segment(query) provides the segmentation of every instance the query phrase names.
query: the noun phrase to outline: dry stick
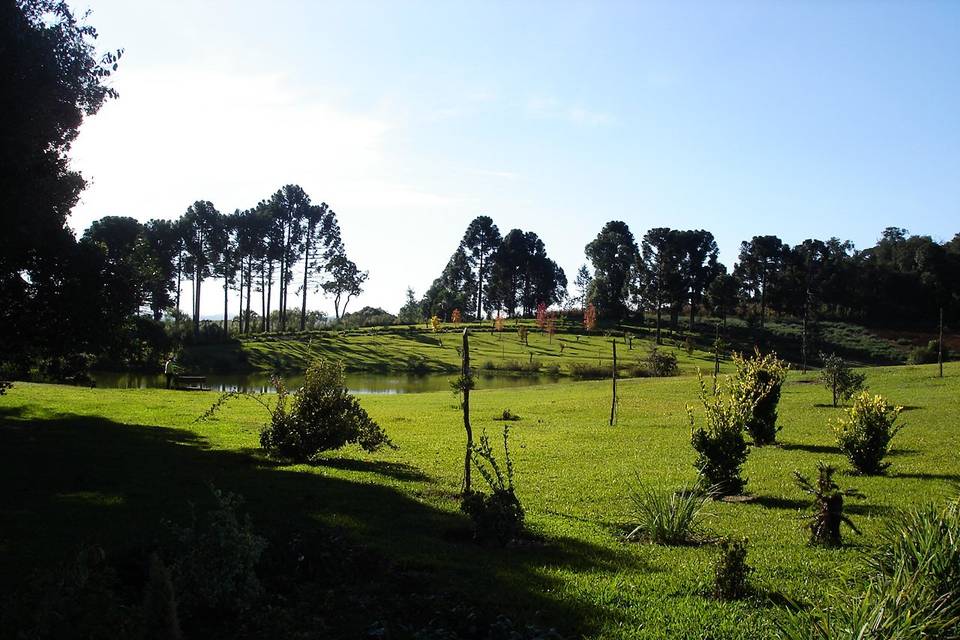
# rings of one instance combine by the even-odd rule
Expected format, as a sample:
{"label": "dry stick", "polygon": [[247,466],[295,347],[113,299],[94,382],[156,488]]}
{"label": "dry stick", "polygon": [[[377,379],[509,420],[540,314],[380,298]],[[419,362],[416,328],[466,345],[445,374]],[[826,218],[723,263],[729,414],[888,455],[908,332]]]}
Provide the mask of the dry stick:
{"label": "dry stick", "polygon": [[617,399],[617,367],[616,344],[616,339],[611,340],[612,346],[613,363],[612,370],[612,399],[610,419],[610,427],[614,424],[616,415]]}
{"label": "dry stick", "polygon": [[943,309],[941,305],[939,312],[939,329],[938,352],[939,378],[943,378],[943,359],[942,355],[943,351]]}
{"label": "dry stick", "polygon": [[472,430],[470,422],[469,409],[469,397],[470,389],[469,378],[470,374],[469,361],[469,353],[468,330],[466,327],[463,331],[462,364],[463,398],[463,420],[466,433],[466,446],[464,468],[464,481],[463,496],[469,494],[471,490],[471,466],[472,444]]}

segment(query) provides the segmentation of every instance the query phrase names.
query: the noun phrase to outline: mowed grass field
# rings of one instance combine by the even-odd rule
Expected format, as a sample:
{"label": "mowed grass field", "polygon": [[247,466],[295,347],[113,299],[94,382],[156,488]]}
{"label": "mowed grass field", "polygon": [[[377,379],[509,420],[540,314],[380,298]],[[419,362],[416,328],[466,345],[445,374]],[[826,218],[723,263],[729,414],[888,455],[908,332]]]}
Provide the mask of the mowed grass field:
{"label": "mowed grass field", "polygon": [[[345,331],[328,331],[247,338],[225,343],[203,344],[187,347],[180,364],[188,369],[223,371],[303,371],[316,358],[331,358],[342,360],[348,371],[391,371],[453,372],[461,368],[462,327],[455,329],[449,324],[444,332],[435,333],[418,328],[380,328]],[[535,371],[568,374],[573,363],[610,368],[612,364],[612,337],[601,333],[558,333],[552,336],[538,330],[532,322],[526,321],[521,325],[528,329],[526,344],[520,338],[515,323],[511,321],[502,332],[494,332],[489,324],[482,327],[471,325],[470,342],[471,364],[478,369],[501,371],[527,371],[533,363]],[[677,356],[681,371],[692,372],[698,367],[712,369],[713,355],[701,345],[688,354],[684,340],[665,338],[665,344],[659,348]],[[632,341],[623,339],[621,331],[617,335],[618,366],[622,368],[644,365],[654,341],[638,332]]]}
{"label": "mowed grass field", "polygon": [[[753,449],[745,466],[752,503],[710,503],[706,529],[715,536],[748,536],[754,596],[738,603],[719,603],[709,597],[715,546],[667,547],[623,541],[629,522],[629,490],[637,475],[651,486],[672,490],[696,478],[685,406],[697,403],[695,378],[622,380],[617,425],[608,426],[610,382],[570,382],[545,387],[473,392],[471,402],[475,433],[486,431],[499,447],[503,423],[493,420],[507,407],[522,419],[510,424],[517,490],[536,540],[504,549],[478,547],[464,533],[468,525],[454,496],[461,482],[464,435],[455,398],[449,393],[362,397],[362,404],[383,426],[400,449],[370,454],[351,448],[327,455],[312,465],[283,466],[262,457],[257,449],[259,427],[267,416],[253,401],[236,400],[212,421],[196,424],[192,420],[213,403],[217,394],[150,390],[112,390],[18,383],[0,402],[0,593],[14,591],[30,572],[69,558],[84,541],[118,551],[155,540],[166,521],[183,522],[208,493],[207,483],[244,495],[255,528],[273,541],[313,527],[335,528],[346,538],[388,559],[393,582],[400,576],[409,589],[452,593],[515,618],[591,638],[775,638],[775,621],[786,599],[804,604],[821,602],[835,589],[855,590],[860,556],[875,544],[884,518],[899,508],[956,495],[960,474],[960,363],[949,363],[941,380],[934,365],[867,369],[868,388],[905,407],[902,432],[894,439],[887,476],[858,477],[838,452],[827,420],[839,413],[812,374],[791,373],[780,401],[780,446]],[[837,550],[810,548],[799,516],[807,501],[791,480],[794,469],[813,476],[818,459],[839,466],[838,484],[861,491],[867,499],[849,501],[849,512],[864,535],[847,532],[847,546]]]}

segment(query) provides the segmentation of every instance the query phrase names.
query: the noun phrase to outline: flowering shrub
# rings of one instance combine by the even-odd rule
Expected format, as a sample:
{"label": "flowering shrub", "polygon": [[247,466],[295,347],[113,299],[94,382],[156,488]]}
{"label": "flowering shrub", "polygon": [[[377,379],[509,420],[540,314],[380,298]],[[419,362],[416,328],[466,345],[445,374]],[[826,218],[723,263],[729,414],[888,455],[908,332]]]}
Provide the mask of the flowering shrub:
{"label": "flowering shrub", "polygon": [[786,377],[788,366],[773,353],[764,356],[756,349],[752,358],[745,358],[737,354],[732,355],[737,370],[734,379],[734,393],[745,402],[753,403],[753,412],[745,427],[755,445],[760,446],[774,443],[779,428],[776,424],[778,415],[777,411],[782,385]]}
{"label": "flowering shrub", "polygon": [[893,426],[903,407],[889,405],[881,395],[872,396],[868,392],[864,391],[855,397],[852,407],[846,410],[844,415],[833,421],[832,425],[840,449],[846,455],[857,470],[866,474],[880,474],[890,465],[882,461],[889,449],[889,443],[903,425]]}

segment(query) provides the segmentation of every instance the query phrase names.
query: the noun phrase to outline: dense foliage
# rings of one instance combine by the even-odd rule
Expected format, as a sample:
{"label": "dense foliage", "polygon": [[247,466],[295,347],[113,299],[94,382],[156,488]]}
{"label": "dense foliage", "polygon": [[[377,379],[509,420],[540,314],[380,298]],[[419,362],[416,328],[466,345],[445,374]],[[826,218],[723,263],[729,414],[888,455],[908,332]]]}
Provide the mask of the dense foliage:
{"label": "dense foliage", "polygon": [[855,468],[863,474],[881,474],[890,464],[882,461],[889,449],[890,442],[904,424],[893,426],[903,408],[889,405],[881,395],[872,395],[865,391],[854,398],[853,405],[832,423],[839,448],[849,459]]}
{"label": "dense foliage", "polygon": [[302,387],[295,392],[291,401],[287,392],[278,380],[278,400],[272,411],[271,422],[263,428],[260,439],[262,447],[272,454],[298,461],[306,461],[323,451],[338,449],[348,444],[357,444],[366,451],[372,452],[384,447],[393,446],[383,429],[372,420],[353,395],[346,390],[342,363],[319,360],[307,369]]}
{"label": "dense foliage", "polygon": [[752,357],[746,358],[734,353],[733,359],[736,369],[733,384],[734,393],[741,398],[743,402],[753,404],[753,413],[745,426],[755,445],[760,446],[774,443],[779,429],[777,425],[777,408],[780,398],[782,386],[786,378],[788,366],[773,353],[761,355],[758,348]]}
{"label": "dense foliage", "polygon": [[749,449],[744,437],[745,426],[752,416],[754,406],[752,401],[736,394],[729,384],[719,386],[713,394],[708,393],[703,377],[699,375],[700,399],[704,412],[704,424],[697,426],[692,407],[686,407],[691,428],[691,444],[698,455],[695,464],[706,483],[717,496],[733,495],[742,491],[747,481],[741,474],[741,467],[746,460]]}
{"label": "dense foliage", "polygon": [[714,585],[713,594],[715,598],[726,601],[739,599],[745,596],[749,591],[748,577],[755,570],[746,563],[748,541],[745,537],[741,539],[723,539],[719,544],[719,553],[714,565]]}

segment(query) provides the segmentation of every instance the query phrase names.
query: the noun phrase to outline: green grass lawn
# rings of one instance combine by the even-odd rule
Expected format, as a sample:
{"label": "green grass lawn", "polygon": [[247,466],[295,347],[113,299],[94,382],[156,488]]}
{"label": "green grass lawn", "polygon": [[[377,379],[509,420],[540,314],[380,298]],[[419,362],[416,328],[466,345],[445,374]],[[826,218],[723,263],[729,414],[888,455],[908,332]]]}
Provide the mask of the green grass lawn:
{"label": "green grass lawn", "polygon": [[[348,371],[402,371],[451,372],[460,368],[460,328],[446,323],[441,334],[418,327],[397,326],[253,336],[228,342],[187,346],[181,358],[181,366],[198,371],[303,371],[315,357],[342,359]],[[529,319],[520,323],[529,329],[527,345],[519,340],[516,321],[509,320],[501,334],[493,331],[490,323],[471,323],[471,354],[475,367],[503,370],[537,362],[541,370],[568,374],[573,363],[610,367],[611,360],[611,338],[604,330],[586,334],[574,323],[567,321],[553,337],[539,331]],[[812,363],[820,351],[837,354],[860,364],[896,364],[906,362],[909,349],[892,337],[884,338],[861,326],[838,322],[822,322],[817,324],[817,337],[809,337],[809,358]],[[756,343],[765,351],[775,351],[790,362],[801,362],[801,326],[797,321],[769,321],[763,331],[736,318],[730,318],[722,335],[729,348],[749,352]],[[698,367],[711,370],[716,319],[699,321],[692,336],[694,351],[688,355],[684,320],[676,333],[663,329],[663,349],[676,353],[682,371],[691,373]],[[619,325],[610,329],[618,340],[618,361],[626,367],[637,364],[646,358],[653,343],[654,331],[649,321],[644,325]],[[634,335],[630,349],[623,332]]]}
{"label": "green grass lawn", "polygon": [[[887,476],[855,476],[836,448],[827,420],[838,413],[812,375],[790,374],[780,403],[781,446],[753,449],[744,468],[753,503],[710,503],[707,528],[716,535],[747,536],[755,597],[726,605],[708,598],[715,547],[669,547],[623,542],[628,516],[628,492],[636,473],[649,485],[672,489],[695,479],[685,406],[696,401],[696,382],[689,377],[622,381],[618,425],[609,427],[609,382],[573,382],[542,387],[474,392],[471,397],[474,431],[498,435],[503,424],[494,420],[506,407],[522,418],[510,426],[518,494],[539,541],[503,549],[482,548],[470,542],[454,496],[461,482],[464,431],[451,393],[362,397],[362,404],[401,448],[369,455],[351,448],[308,465],[282,466],[263,458],[256,449],[264,413],[253,402],[238,400],[211,422],[191,422],[216,399],[216,394],[150,390],[112,390],[18,383],[0,402],[0,590],[13,590],[30,571],[68,558],[84,541],[122,550],[160,536],[163,520],[185,521],[192,501],[202,502],[207,483],[244,495],[256,529],[272,540],[320,527],[342,532],[345,538],[385,559],[391,588],[451,594],[524,620],[592,638],[771,638],[782,599],[816,603],[859,567],[858,557],[875,543],[884,517],[897,509],[954,495],[960,474],[960,363],[949,363],[941,380],[932,366],[867,369],[868,388],[905,407],[903,431],[895,438]],[[813,476],[818,459],[839,465],[838,484],[860,490],[867,499],[848,503],[863,536],[848,534],[849,545],[839,550],[809,548],[798,516],[806,501],[790,477],[795,468]]]}
{"label": "green grass lawn", "polygon": [[[253,370],[272,371],[303,371],[315,358],[333,358],[342,360],[349,371],[392,371],[454,372],[460,369],[462,337],[451,325],[442,333],[394,327],[344,331],[317,331],[305,336],[294,334],[249,338],[227,343],[198,345],[187,347],[180,364],[187,369],[227,371]],[[526,345],[520,339],[513,322],[501,333],[493,332],[490,326],[471,328],[470,349],[472,365],[478,369],[501,370],[520,369],[539,362],[539,371],[569,374],[572,362],[610,368],[612,362],[611,337],[601,334],[564,333],[551,336],[539,331],[529,322],[523,323],[529,330]],[[662,348],[677,355],[681,369],[692,373],[697,367],[713,370],[713,354],[698,347],[689,355],[681,339],[669,339]],[[628,366],[645,363],[653,343],[652,339],[639,337],[629,342],[618,336],[618,365]]]}

